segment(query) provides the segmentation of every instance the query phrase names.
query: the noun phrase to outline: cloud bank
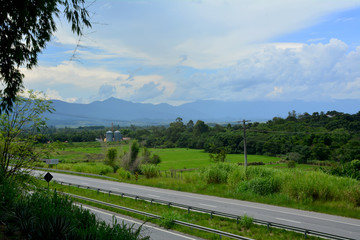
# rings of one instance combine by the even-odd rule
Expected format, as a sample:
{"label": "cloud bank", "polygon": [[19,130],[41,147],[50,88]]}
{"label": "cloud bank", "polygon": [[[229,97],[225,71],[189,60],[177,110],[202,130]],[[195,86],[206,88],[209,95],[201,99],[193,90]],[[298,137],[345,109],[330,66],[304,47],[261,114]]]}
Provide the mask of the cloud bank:
{"label": "cloud bank", "polygon": [[88,102],[95,100],[102,100],[111,96],[136,102],[160,103],[165,102],[177,104],[203,99],[230,100],[234,101],[251,100],[287,100],[300,99],[308,101],[338,99],[360,99],[360,47],[350,51],[348,45],[337,39],[332,39],[327,43],[288,45],[293,47],[284,48],[284,44],[268,44],[259,49],[249,56],[238,60],[236,64],[210,72],[208,71],[195,70],[188,76],[174,74],[176,69],[160,74],[143,74],[140,69],[130,73],[121,73],[114,71],[110,71],[105,67],[89,68],[75,62],[65,62],[53,67],[39,67],[32,70],[24,70],[26,77],[25,82],[26,86],[39,86],[46,87],[48,94],[59,100],[60,95],[65,100],[73,96],[89,94],[89,99],[77,99],[77,101]]}

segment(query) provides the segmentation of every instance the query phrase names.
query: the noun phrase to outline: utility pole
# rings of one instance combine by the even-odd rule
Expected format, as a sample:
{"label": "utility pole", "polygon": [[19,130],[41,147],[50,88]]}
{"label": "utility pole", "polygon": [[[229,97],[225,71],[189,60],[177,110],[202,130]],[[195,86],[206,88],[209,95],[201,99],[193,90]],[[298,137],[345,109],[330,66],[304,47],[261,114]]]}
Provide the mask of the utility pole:
{"label": "utility pole", "polygon": [[246,170],[247,166],[247,156],[246,141],[246,127],[245,123],[248,122],[250,122],[250,120],[243,120],[243,132],[244,148],[244,166]]}

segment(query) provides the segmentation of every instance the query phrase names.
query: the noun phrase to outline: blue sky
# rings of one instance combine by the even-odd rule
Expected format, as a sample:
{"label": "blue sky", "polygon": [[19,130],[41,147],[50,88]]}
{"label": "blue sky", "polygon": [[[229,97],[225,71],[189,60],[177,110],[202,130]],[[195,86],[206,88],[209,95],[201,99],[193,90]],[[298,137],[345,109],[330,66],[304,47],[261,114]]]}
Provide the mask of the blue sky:
{"label": "blue sky", "polygon": [[200,100],[245,101],[264,100],[278,100],[333,101],[339,99],[360,99],[360,0],[272,0],[223,0],[184,0],[132,1],[98,0],[89,9],[92,15],[93,28],[85,30],[85,34],[80,40],[80,47],[76,49],[77,37],[71,33],[69,25],[63,18],[58,20],[58,30],[50,43],[40,56],[38,66],[30,70],[23,69],[25,76],[24,84],[26,88],[43,91],[51,98],[70,102],[85,103],[114,97],[135,102],[152,103],[168,103],[174,105]]}

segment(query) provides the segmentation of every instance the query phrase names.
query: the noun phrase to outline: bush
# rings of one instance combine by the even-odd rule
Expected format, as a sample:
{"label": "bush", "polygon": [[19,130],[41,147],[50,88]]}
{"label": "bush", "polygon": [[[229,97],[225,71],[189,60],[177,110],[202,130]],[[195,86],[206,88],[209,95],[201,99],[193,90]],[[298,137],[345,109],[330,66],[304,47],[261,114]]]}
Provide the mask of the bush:
{"label": "bush", "polygon": [[293,160],[290,160],[290,162],[289,160],[287,164],[288,168],[295,168],[296,164],[297,163]]}
{"label": "bush", "polygon": [[278,192],[280,189],[280,182],[277,181],[273,178],[275,177],[269,177],[265,178],[257,177],[258,178],[254,178],[247,182],[245,186],[246,186],[247,190],[249,190],[255,193],[263,196]]}
{"label": "bush", "polygon": [[113,172],[117,172],[116,171],[118,168],[119,167],[117,163],[116,162],[117,154],[118,156],[117,149],[115,148],[109,148],[106,153],[106,157],[105,164],[111,166],[113,168]]}
{"label": "bush", "polygon": [[152,164],[144,164],[140,166],[141,173],[145,175],[147,179],[157,177],[160,175],[159,169],[156,165]]}
{"label": "bush", "polygon": [[253,225],[253,218],[248,216],[245,214],[246,215],[242,216],[239,222],[240,226],[245,228],[248,229]]}
{"label": "bush", "polygon": [[163,214],[159,225],[167,229],[171,229],[175,224],[174,220],[179,220],[181,216],[178,214],[174,212],[168,212]]}
{"label": "bush", "polygon": [[234,168],[228,175],[228,179],[227,181],[230,186],[234,187],[238,185],[238,183],[243,181],[246,180],[246,176],[245,169],[244,167],[236,167],[238,168]]}
{"label": "bush", "polygon": [[[119,225],[115,220],[114,224],[108,224],[103,221],[98,221],[95,215],[91,213],[87,210],[74,205],[68,197],[59,195],[55,191],[52,195],[47,192],[37,190],[33,191],[30,195],[18,188],[20,187],[15,185],[13,180],[10,182],[0,177],[0,199],[1,203],[0,212],[1,221],[6,228],[5,231],[13,236],[3,236],[7,239],[101,239],[127,239],[131,240],[150,239],[147,236],[143,237],[141,233],[141,228],[136,229],[132,226],[123,223]],[[12,196],[15,191],[16,197]]]}
{"label": "bush", "polygon": [[235,164],[221,163],[217,163],[208,167],[203,170],[202,175],[208,184],[214,183],[217,184],[222,183],[226,183],[228,180],[228,174],[236,168],[239,167]]}
{"label": "bush", "polygon": [[132,173],[122,168],[118,168],[120,169],[117,169],[116,173],[123,179],[129,179],[127,180],[131,179],[132,174],[130,174]]}

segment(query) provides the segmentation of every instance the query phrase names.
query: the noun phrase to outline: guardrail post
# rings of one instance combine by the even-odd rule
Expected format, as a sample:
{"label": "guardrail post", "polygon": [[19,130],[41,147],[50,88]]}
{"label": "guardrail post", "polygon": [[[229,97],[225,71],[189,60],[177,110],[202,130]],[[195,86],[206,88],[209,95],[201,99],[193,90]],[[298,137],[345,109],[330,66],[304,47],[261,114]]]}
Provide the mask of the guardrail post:
{"label": "guardrail post", "polygon": [[97,193],[99,193],[100,189],[97,189]]}
{"label": "guardrail post", "polygon": [[80,188],[80,185],[78,185],[78,188]]}
{"label": "guardrail post", "polygon": [[135,196],[135,200],[138,200],[138,196]]}
{"label": "guardrail post", "polygon": [[189,205],[188,210],[188,215],[190,213],[191,207]]}
{"label": "guardrail post", "polygon": [[236,219],[236,223],[239,224],[239,217],[237,215]]}
{"label": "guardrail post", "polygon": [[111,191],[109,191],[109,197],[111,195]]}
{"label": "guardrail post", "polygon": [[124,197],[124,193],[121,193],[121,197]]}
{"label": "guardrail post", "polygon": [[153,200],[152,198],[150,203],[151,203],[152,206]]}
{"label": "guardrail post", "polygon": [[305,230],[304,235],[304,239],[307,239],[307,232],[309,231]]}
{"label": "guardrail post", "polygon": [[269,221],[267,224],[267,230],[269,231],[271,223],[270,225]]}
{"label": "guardrail post", "polygon": [[211,211],[210,216],[212,220],[213,218],[213,211]]}
{"label": "guardrail post", "polygon": [[171,202],[169,202],[168,205],[169,209],[171,205]]}

